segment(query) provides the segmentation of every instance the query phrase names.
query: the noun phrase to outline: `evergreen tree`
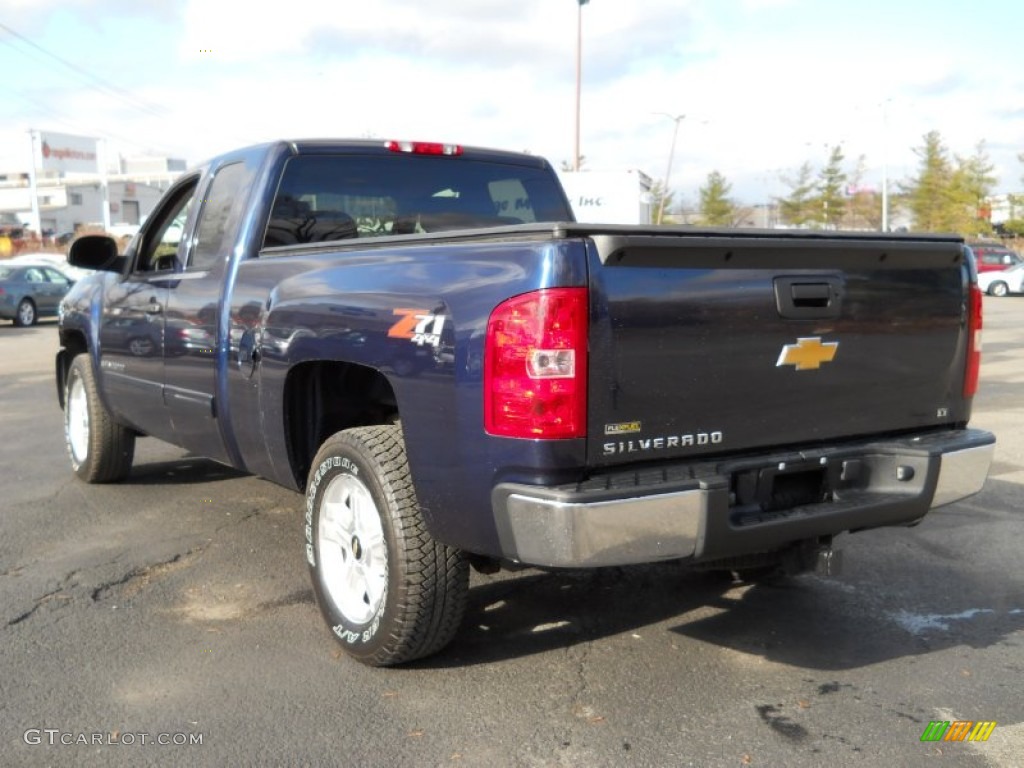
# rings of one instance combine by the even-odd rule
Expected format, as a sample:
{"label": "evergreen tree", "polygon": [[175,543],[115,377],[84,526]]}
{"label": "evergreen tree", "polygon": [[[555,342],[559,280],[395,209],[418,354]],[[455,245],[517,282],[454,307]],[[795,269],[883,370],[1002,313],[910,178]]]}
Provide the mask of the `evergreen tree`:
{"label": "evergreen tree", "polygon": [[731,186],[722,174],[717,171],[712,171],[708,175],[705,185],[699,189],[701,222],[710,226],[732,226],[736,223],[737,211],[735,203],[729,197]]}
{"label": "evergreen tree", "polygon": [[953,193],[953,167],[947,150],[938,131],[934,130],[924,135],[924,146],[912,150],[921,159],[918,175],[907,183],[899,185],[913,220],[914,228],[921,231],[955,231],[957,202]]}
{"label": "evergreen tree", "polygon": [[817,210],[815,217],[824,229],[836,229],[845,214],[846,204],[845,192],[847,180],[847,174],[841,169],[844,158],[841,147],[837,144],[831,150],[828,162],[819,174],[816,186],[817,194],[812,200],[813,206]]}
{"label": "evergreen tree", "polygon": [[813,198],[815,185],[812,179],[813,173],[812,168],[809,162],[805,162],[798,171],[796,178],[781,176],[782,180],[790,189],[790,194],[786,197],[777,199],[780,218],[787,225],[795,227],[805,227],[814,219]]}
{"label": "evergreen tree", "polygon": [[952,176],[951,193],[954,204],[954,231],[970,235],[992,234],[991,213],[988,202],[993,193],[997,180],[994,174],[994,167],[985,150],[985,142],[981,141],[976,147],[975,154],[967,158],[957,157],[957,164]]}
{"label": "evergreen tree", "polygon": [[666,192],[663,182],[659,180],[653,183],[649,193],[650,197],[650,215],[652,224],[664,224],[666,225],[676,223],[675,218],[671,213],[672,209],[675,204],[674,193],[670,190]]}
{"label": "evergreen tree", "polygon": [[864,178],[866,174],[866,157],[862,154],[858,160],[850,182],[852,189],[842,226],[849,229],[866,229],[877,230],[881,229],[881,195],[875,191],[864,187]]}
{"label": "evergreen tree", "polygon": [[[1024,207],[1024,195],[1009,195],[1009,200],[1011,208],[1011,215],[1009,220],[1004,223],[1002,228],[1005,233],[1014,237],[1024,237]],[[1018,160],[1024,164],[1024,153],[1018,154]],[[1023,174],[1020,181],[1024,182],[1024,176]]]}

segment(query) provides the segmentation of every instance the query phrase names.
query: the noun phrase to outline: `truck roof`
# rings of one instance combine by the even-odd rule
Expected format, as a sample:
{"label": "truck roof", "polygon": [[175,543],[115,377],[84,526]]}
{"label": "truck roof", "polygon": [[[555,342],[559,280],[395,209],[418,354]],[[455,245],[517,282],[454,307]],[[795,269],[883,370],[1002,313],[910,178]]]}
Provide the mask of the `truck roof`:
{"label": "truck roof", "polygon": [[[406,143],[406,139],[346,139],[315,138],[309,139],[286,140],[296,153],[307,154],[332,153],[351,149],[361,152],[387,154],[398,151],[387,146],[393,142]],[[460,155],[473,157],[477,159],[490,159],[503,162],[513,162],[541,167],[547,164],[546,158],[523,152],[517,152],[451,143],[441,143],[445,146],[458,147]]]}
{"label": "truck roof", "polygon": [[[391,143],[406,143],[425,144],[429,142],[409,142],[405,140],[383,139],[325,138],[303,138],[301,139],[283,139],[235,149],[220,153],[192,167],[200,168],[228,156],[236,156],[253,153],[266,153],[274,147],[287,147],[292,154],[336,154],[350,152],[362,154],[392,154],[399,150],[388,148]],[[480,160],[505,163],[509,163],[538,168],[548,167],[549,163],[544,157],[523,152],[517,152],[457,144],[438,144],[437,146],[457,147],[459,156]]]}

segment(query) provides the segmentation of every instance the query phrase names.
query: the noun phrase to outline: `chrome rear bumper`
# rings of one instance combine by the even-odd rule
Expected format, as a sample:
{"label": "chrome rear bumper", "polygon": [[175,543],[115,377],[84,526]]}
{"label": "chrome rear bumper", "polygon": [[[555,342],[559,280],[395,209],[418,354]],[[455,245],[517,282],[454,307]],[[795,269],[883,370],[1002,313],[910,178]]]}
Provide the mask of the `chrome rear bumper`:
{"label": "chrome rear bumper", "polygon": [[[698,561],[773,550],[803,539],[893,525],[906,525],[919,521],[929,509],[955,502],[979,491],[984,484],[994,451],[995,436],[980,430],[960,430],[930,435],[747,459],[721,461],[709,472],[707,463],[698,464],[693,479],[619,490],[583,490],[578,486],[551,488],[510,483],[497,486],[491,499],[504,557],[517,562],[548,567],[586,567],[628,564],[687,558]],[[826,501],[784,509],[737,507],[734,480],[737,471],[749,472],[753,460],[775,473],[788,467],[808,467],[833,480]]]}

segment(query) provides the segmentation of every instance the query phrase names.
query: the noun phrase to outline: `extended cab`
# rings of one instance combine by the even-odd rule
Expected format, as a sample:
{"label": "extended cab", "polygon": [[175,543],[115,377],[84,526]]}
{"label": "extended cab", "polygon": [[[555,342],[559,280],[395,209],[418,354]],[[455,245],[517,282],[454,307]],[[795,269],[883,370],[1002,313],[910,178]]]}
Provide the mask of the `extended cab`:
{"label": "extended cab", "polygon": [[687,565],[743,572],[782,565],[792,572],[813,567],[839,533],[919,522],[931,508],[962,499],[983,487],[995,437],[967,427],[980,364],[981,298],[970,256],[957,237],[731,231],[576,224],[551,166],[537,157],[450,145],[363,141],[278,142],[226,154],[180,178],[122,256],[108,237],[82,237],[71,247],[70,263],[104,271],[77,284],[62,305],[56,375],[72,469],[86,482],[114,482],[129,475],[136,437],[150,435],[305,493],[305,553],[319,605],[338,642],[364,664],[396,664],[433,653],[453,638],[465,609],[470,564],[485,570],[509,563],[570,568],[675,560]]}

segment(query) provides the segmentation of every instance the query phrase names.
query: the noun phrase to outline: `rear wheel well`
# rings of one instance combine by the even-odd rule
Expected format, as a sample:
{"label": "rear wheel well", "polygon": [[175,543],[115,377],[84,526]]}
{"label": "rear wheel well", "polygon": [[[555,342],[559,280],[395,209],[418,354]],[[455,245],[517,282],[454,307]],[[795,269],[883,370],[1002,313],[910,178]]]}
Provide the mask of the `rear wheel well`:
{"label": "rear wheel well", "polygon": [[389,424],[398,422],[398,408],[393,389],[385,376],[377,370],[355,364],[333,361],[316,361],[298,365],[289,372],[284,391],[284,418],[289,461],[297,486],[304,490],[312,460],[324,442],[333,434],[353,427]]}

